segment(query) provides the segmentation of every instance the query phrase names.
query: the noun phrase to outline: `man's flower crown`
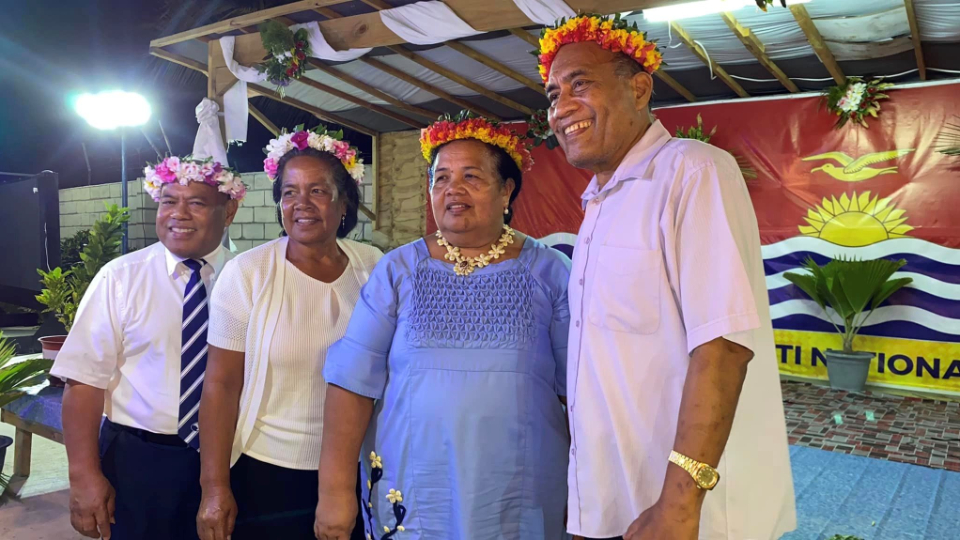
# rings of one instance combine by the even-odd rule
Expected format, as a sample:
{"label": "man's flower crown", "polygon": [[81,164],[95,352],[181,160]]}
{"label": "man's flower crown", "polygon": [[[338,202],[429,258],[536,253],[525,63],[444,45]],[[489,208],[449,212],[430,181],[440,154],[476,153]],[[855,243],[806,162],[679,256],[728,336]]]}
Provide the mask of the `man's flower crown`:
{"label": "man's flower crown", "polygon": [[422,153],[427,162],[431,161],[433,152],[442,145],[455,140],[468,139],[474,139],[503,149],[513,160],[523,173],[531,169],[533,162],[529,149],[524,138],[517,134],[507,127],[475,115],[467,111],[461,111],[457,116],[443,115],[437,122],[422,130],[420,140]]}
{"label": "man's flower crown", "polygon": [[569,19],[561,19],[554,28],[544,28],[541,33],[539,49],[536,53],[539,61],[539,71],[544,83],[548,80],[551,66],[558,51],[563,45],[584,42],[594,42],[612,52],[621,52],[639,63],[647,73],[653,74],[662,64],[662,56],[655,42],[646,40],[645,33],[640,31],[636,24],[629,24],[618,14],[612,17],[586,14]]}
{"label": "man's flower crown", "polygon": [[231,199],[241,201],[246,193],[246,187],[241,180],[239,173],[210,158],[198,159],[188,156],[181,158],[174,156],[169,156],[156,165],[148,164],[144,170],[144,188],[155,201],[159,201],[162,184],[178,183],[185,186],[189,182],[201,182],[217,188],[219,192],[229,195]]}
{"label": "man's flower crown", "polygon": [[321,125],[309,130],[304,130],[302,123],[289,133],[285,130],[276,138],[271,140],[263,150],[267,156],[264,162],[264,170],[273,181],[277,179],[279,161],[283,156],[294,149],[303,150],[310,148],[323,152],[331,153],[343,164],[349,174],[359,185],[362,181],[364,176],[364,167],[363,160],[358,157],[359,151],[343,139],[343,131],[331,132]]}

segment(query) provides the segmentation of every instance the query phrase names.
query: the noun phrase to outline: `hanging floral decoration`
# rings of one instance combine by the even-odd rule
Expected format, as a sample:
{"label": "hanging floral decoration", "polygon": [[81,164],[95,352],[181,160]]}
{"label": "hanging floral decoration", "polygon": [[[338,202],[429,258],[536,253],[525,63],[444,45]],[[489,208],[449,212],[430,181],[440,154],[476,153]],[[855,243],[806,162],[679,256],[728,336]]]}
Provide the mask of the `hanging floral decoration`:
{"label": "hanging floral decoration", "polygon": [[567,19],[561,18],[556,27],[543,29],[539,41],[539,49],[533,53],[538,56],[539,69],[543,82],[547,82],[551,66],[558,51],[563,45],[584,42],[595,42],[603,48],[612,52],[621,52],[639,63],[647,73],[652,73],[659,69],[663,60],[655,41],[648,41],[644,32],[640,31],[636,23],[630,24],[617,13],[614,17],[587,14]]}
{"label": "hanging floral decoration", "polygon": [[548,119],[548,112],[545,109],[537,111],[527,119],[528,126],[527,139],[531,140],[534,147],[538,147],[542,144],[546,144],[547,149],[551,150],[559,145],[558,139],[549,124]]}
{"label": "hanging floral decoration", "polygon": [[946,123],[945,126],[938,135],[936,140],[934,150],[945,155],[960,157],[960,116],[957,116],[957,124],[951,123]]}
{"label": "hanging floral decoration", "polygon": [[263,62],[258,67],[259,71],[267,74],[268,80],[277,86],[277,91],[282,97],[285,88],[292,79],[299,79],[304,73],[308,57],[311,53],[307,30],[302,27],[295,32],[276,20],[268,20],[260,25],[259,29],[263,46],[268,53]]}
{"label": "hanging floral decoration", "polygon": [[[767,7],[774,4],[775,0],[755,0],[758,8],[765,12],[767,11]],[[780,0],[781,7],[787,8],[786,0]]]}
{"label": "hanging floral decoration", "polygon": [[859,77],[849,77],[844,84],[830,87],[824,91],[823,97],[828,109],[839,117],[835,127],[839,129],[850,120],[867,128],[866,116],[877,117],[880,110],[880,100],[890,98],[883,92],[894,87],[894,83],[884,83],[881,78],[867,81]]}
{"label": "hanging floral decoration", "polygon": [[[709,144],[711,139],[718,129],[716,125],[709,133],[704,133],[702,122],[702,117],[698,113],[697,120],[697,125],[689,127],[685,133],[682,128],[678,127],[675,134],[675,138],[694,139]],[[754,180],[758,177],[757,171],[753,168],[745,157],[729,151],[728,152],[733,156],[737,163],[745,180],[749,181]]]}

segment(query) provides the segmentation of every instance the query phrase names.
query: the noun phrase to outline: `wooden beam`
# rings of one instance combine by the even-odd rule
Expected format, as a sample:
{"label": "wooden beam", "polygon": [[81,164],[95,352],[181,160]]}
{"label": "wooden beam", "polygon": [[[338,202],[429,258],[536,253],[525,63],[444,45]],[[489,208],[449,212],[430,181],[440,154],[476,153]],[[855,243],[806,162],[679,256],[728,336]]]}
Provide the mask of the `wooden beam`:
{"label": "wooden beam", "polygon": [[419,129],[426,127],[426,124],[412,120],[387,108],[372,103],[335,88],[304,76],[298,79],[298,82],[352,103],[361,107],[378,113],[414,128]]}
{"label": "wooden beam", "polygon": [[415,53],[401,46],[388,46],[390,50],[401,56],[473,91],[480,95],[497,102],[503,105],[528,115],[533,115],[535,110],[492,91],[450,70]]}
{"label": "wooden beam", "polygon": [[329,75],[355,87],[371,95],[408,112],[428,119],[432,121],[438,117],[440,113],[409,104],[375,88],[346,73],[342,72],[315,59],[309,59],[308,63],[317,69]]}
{"label": "wooden beam", "polygon": [[376,222],[377,218],[376,214],[368,208],[365,204],[361,202],[358,206],[358,210],[371,220],[371,221]]}
{"label": "wooden beam", "polygon": [[[223,93],[218,92],[220,86],[221,69],[226,70],[228,75],[233,76],[226,67],[221,47],[219,41],[213,40],[207,43],[208,58],[207,97],[216,102],[220,111],[225,111],[224,104]],[[228,147],[226,136],[225,116],[219,115],[219,133],[224,145],[224,149]],[[224,77],[223,87],[227,85],[226,77]]]}
{"label": "wooden beam", "polygon": [[279,136],[281,129],[268,119],[264,113],[257,108],[252,103],[248,103],[249,114],[253,117],[275,136]]}
{"label": "wooden beam", "polygon": [[342,18],[342,15],[335,11],[330,8],[322,7],[321,8],[317,8],[313,10],[315,12],[324,16],[329,19],[335,19]]}
{"label": "wooden beam", "polygon": [[367,57],[362,57],[358,60],[367,64],[421,89],[459,106],[464,109],[470,110],[479,115],[487,117],[491,119],[502,120],[500,117],[470,102],[452,95],[409,74],[373,58]]}
{"label": "wooden beam", "polygon": [[534,47],[536,51],[539,50],[539,39],[525,30],[521,28],[512,28],[508,30],[508,31],[515,36],[518,37]]}
{"label": "wooden beam", "polygon": [[905,0],[905,4],[911,32],[911,38],[913,43],[915,55],[921,80],[927,80],[926,67],[922,47],[920,33],[913,0]]}
{"label": "wooden beam", "polygon": [[393,7],[382,0],[360,0],[365,4],[378,10],[390,9]]}
{"label": "wooden beam", "polygon": [[532,80],[528,77],[517,71],[479,52],[465,44],[457,41],[448,41],[443,43],[454,50],[476,61],[481,64],[498,72],[516,81],[541,94],[544,94],[544,86]]}
{"label": "wooden beam", "polygon": [[829,48],[824,41],[804,5],[800,4],[794,4],[788,6],[798,24],[806,36],[808,41],[815,52],[830,74],[838,84],[845,84],[846,78]]}
{"label": "wooden beam", "polygon": [[[343,50],[351,48],[368,48],[402,44],[403,40],[385,26],[377,12],[338,18],[319,22],[320,29],[330,46],[336,50]],[[446,4],[472,27],[481,32],[502,31],[534,24],[516,6],[513,0],[444,0]],[[679,4],[689,0],[565,0],[574,11],[608,14]],[[256,51],[251,51],[249,56],[235,56],[236,60],[243,65],[252,65],[262,60],[265,55],[262,46]],[[166,42],[175,42],[195,38],[196,30],[193,34],[182,38],[181,34],[162,39]],[[237,37],[238,44],[248,40],[259,42],[259,36],[251,34]],[[253,18],[257,23],[276,16]],[[336,2],[326,0],[326,4],[336,4],[343,0]],[[239,26],[248,26],[255,23],[248,22]],[[316,9],[324,6],[313,6],[309,9]],[[161,40],[154,40],[153,47]]]}
{"label": "wooden beam", "polygon": [[690,102],[694,102],[697,100],[696,96],[677,81],[671,76],[661,69],[659,69],[653,74]]}
{"label": "wooden beam", "polygon": [[149,51],[151,55],[199,72],[207,76],[207,65],[189,58],[170,52],[160,48],[151,47]]}
{"label": "wooden beam", "polygon": [[719,65],[711,61],[701,47],[696,44],[691,36],[680,25],[675,22],[671,22],[670,24],[673,31],[684,44],[706,65],[712,67],[713,73],[719,78],[740,97],[749,97],[749,94]]}
{"label": "wooden beam", "polygon": [[730,12],[725,12],[720,14],[728,26],[738,38],[748,51],[758,60],[760,64],[772,74],[786,88],[791,92],[796,93],[800,91],[796,84],[769,58],[765,51],[765,46],[754,34],[750,29],[743,26],[740,23]]}
{"label": "wooden beam", "polygon": [[160,47],[213,34],[222,34],[245,27],[257,25],[267,20],[289,14],[343,3],[348,0],[303,0],[235,17],[154,40],[150,43],[150,47]]}
{"label": "wooden beam", "polygon": [[366,127],[348,120],[337,115],[323,110],[317,107],[289,97],[285,97],[281,98],[276,92],[267,88],[254,84],[248,84],[248,93],[265,97],[270,99],[302,110],[310,113],[322,120],[328,122],[336,123],[372,137],[378,132]]}

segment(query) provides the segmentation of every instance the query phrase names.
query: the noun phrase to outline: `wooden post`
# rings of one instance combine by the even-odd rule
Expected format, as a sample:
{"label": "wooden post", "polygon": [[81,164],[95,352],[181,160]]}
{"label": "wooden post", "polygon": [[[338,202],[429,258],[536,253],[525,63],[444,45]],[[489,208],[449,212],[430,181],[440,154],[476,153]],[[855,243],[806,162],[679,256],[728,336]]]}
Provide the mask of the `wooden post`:
{"label": "wooden post", "polygon": [[721,15],[725,22],[745,47],[760,63],[767,70],[786,88],[793,93],[799,92],[797,85],[791,80],[787,76],[769,57],[766,53],[764,44],[760,41],[750,29],[742,26],[738,20],[729,12],[724,12]]}
{"label": "wooden post", "polygon": [[685,30],[685,29],[675,22],[671,22],[670,24],[674,32],[683,43],[706,65],[710,66],[715,75],[719,78],[732,90],[740,97],[749,97],[749,94],[719,65],[711,60],[704,51]]}
{"label": "wooden post", "polygon": [[789,5],[789,8],[798,24],[806,36],[808,41],[815,52],[830,74],[839,85],[845,84],[846,78],[832,53],[824,41],[806,9],[802,4]]}
{"label": "wooden post", "polygon": [[911,38],[914,48],[915,55],[921,80],[927,80],[926,71],[926,67],[922,47],[920,33],[913,0],[905,0],[905,4],[909,23],[911,31]]}
{"label": "wooden post", "polygon": [[13,476],[17,478],[25,478],[29,477],[31,470],[32,438],[32,433],[18,427],[15,432]]}

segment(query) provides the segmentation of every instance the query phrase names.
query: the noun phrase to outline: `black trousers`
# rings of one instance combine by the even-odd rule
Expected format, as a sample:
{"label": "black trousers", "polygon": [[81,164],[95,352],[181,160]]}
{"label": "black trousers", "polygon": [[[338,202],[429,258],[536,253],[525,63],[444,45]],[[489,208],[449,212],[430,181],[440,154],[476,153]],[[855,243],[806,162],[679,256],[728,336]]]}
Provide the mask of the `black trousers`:
{"label": "black trousers", "polygon": [[196,517],[201,499],[199,454],[174,435],[158,435],[118,425],[106,419],[101,428],[99,444],[102,471],[116,491],[115,523],[112,527],[112,540],[197,540]]}
{"label": "black trousers", "polygon": [[[315,540],[313,528],[318,499],[318,476],[316,470],[294,470],[270,464],[242,455],[231,470],[231,487],[238,506],[238,515],[232,540]],[[358,511],[357,525],[352,533],[351,540],[363,540],[364,532],[361,515]]]}

